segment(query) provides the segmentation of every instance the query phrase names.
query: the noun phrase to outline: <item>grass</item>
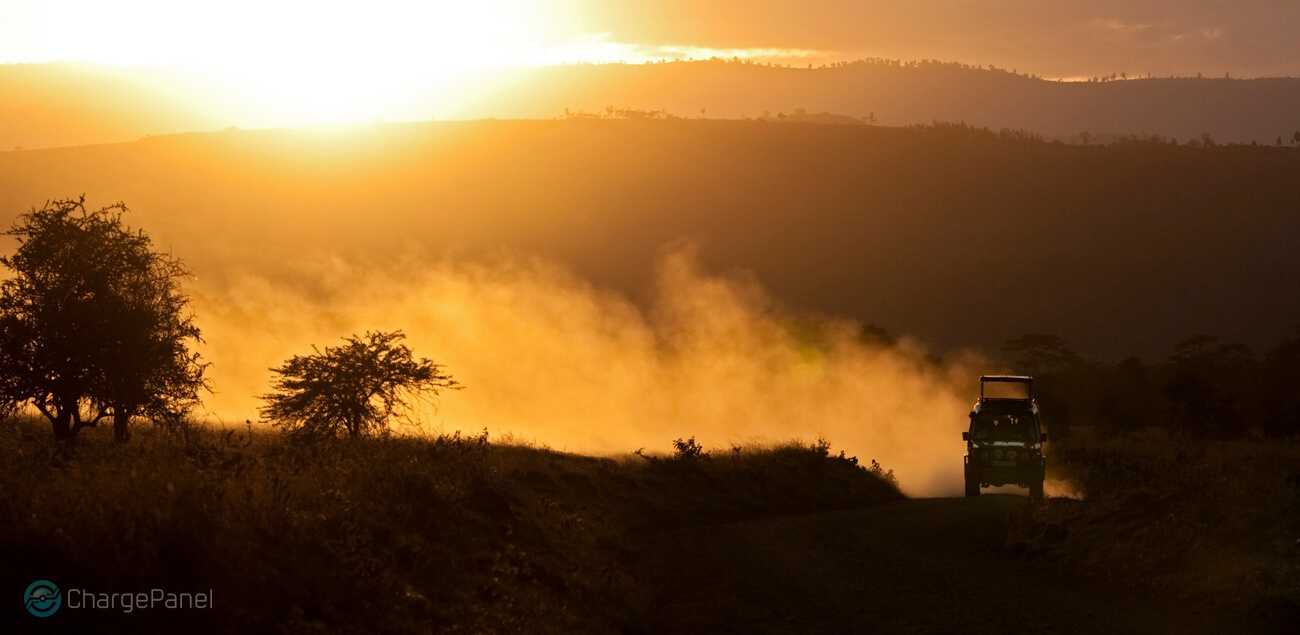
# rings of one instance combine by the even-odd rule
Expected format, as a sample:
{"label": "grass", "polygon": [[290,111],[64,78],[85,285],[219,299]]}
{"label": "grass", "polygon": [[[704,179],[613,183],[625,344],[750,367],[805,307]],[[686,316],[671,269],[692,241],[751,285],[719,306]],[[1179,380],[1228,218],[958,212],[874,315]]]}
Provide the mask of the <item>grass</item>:
{"label": "grass", "polygon": [[1158,431],[1118,437],[1080,434],[1053,448],[1048,476],[1070,481],[1082,492],[1082,500],[1050,498],[1041,505],[1028,507],[1013,528],[1009,547],[1013,553],[1043,558],[1147,592],[1189,598],[1246,612],[1266,626],[1300,622],[1300,443],[1252,441],[1211,442],[1169,437]]}
{"label": "grass", "polygon": [[0,579],[5,597],[17,598],[36,579],[97,592],[214,590],[214,610],[61,611],[37,624],[26,614],[10,618],[15,626],[98,631],[234,631],[302,633],[401,632],[635,632],[653,608],[639,574],[641,539],[663,529],[779,514],[851,507],[902,497],[887,473],[858,466],[855,458],[831,455],[825,441],[734,448],[606,458],[575,455],[458,433],[430,438],[397,437],[299,444],[270,431],[194,428],[178,433],[141,429],[129,445],[113,444],[109,430],[86,429],[74,445],[55,443],[41,421],[19,420],[0,424]]}

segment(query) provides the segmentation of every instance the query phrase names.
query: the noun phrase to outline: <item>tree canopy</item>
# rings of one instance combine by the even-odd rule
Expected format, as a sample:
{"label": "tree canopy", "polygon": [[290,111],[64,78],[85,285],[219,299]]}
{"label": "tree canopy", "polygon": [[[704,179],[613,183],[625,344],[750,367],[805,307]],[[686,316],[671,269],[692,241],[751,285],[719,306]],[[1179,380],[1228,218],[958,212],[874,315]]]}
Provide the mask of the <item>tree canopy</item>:
{"label": "tree canopy", "polygon": [[416,359],[408,347],[400,343],[406,336],[401,332],[368,332],[363,337],[353,336],[344,338],[344,345],[319,350],[313,345],[314,354],[292,357],[282,365],[270,370],[278,376],[271,382],[275,392],[262,396],[267,404],[260,409],[262,416],[291,433],[312,437],[334,437],[345,431],[351,437],[386,434],[393,419],[409,419],[419,403],[429,401],[443,389],[459,390],[462,386],[443,371],[443,367],[425,358]]}
{"label": "tree canopy", "polygon": [[1017,371],[1031,375],[1061,371],[1079,363],[1080,359],[1076,353],[1067,347],[1065,340],[1054,335],[1031,333],[1016,339],[1005,341],[1001,348],[1002,352],[1013,357],[1013,365]]}
{"label": "tree canopy", "polygon": [[129,437],[128,421],[137,415],[174,422],[198,403],[198,392],[206,386],[203,362],[188,346],[203,341],[179,282],[190,275],[180,260],[153,250],[150,237],[123,224],[122,215],[129,210],[121,202],[92,212],[85,209],[83,198],[56,200],[19,217],[7,233],[20,243],[15,253],[0,259],[13,275],[0,286],[0,406],[7,412],[29,403],[50,420],[56,438],[67,438],[111,415],[118,440]]}

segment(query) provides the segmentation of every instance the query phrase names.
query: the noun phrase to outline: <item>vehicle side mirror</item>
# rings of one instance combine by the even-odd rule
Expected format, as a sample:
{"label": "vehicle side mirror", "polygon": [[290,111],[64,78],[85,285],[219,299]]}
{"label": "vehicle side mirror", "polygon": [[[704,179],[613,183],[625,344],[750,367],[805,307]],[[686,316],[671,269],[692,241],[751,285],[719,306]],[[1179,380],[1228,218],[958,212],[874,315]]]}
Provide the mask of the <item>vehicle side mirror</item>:
{"label": "vehicle side mirror", "polygon": [[970,440],[970,436],[969,432],[962,432],[962,437],[963,441],[968,441]]}
{"label": "vehicle side mirror", "polygon": [[1048,434],[1046,433],[1041,433],[1040,438],[1040,442],[1044,442],[1044,443],[1048,441]]}

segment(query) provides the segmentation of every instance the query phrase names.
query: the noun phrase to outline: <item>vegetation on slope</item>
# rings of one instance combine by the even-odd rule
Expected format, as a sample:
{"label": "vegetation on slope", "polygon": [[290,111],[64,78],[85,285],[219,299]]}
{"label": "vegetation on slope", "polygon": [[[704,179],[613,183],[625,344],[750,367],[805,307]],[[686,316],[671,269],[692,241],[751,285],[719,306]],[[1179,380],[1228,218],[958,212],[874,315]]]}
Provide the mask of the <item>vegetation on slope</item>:
{"label": "vegetation on slope", "polygon": [[1066,443],[1055,443],[1049,463],[1049,477],[1067,481],[1079,488],[1081,499],[1049,498],[1041,505],[1025,507],[1007,544],[1011,554],[1045,560],[1151,594],[1191,598],[1237,613],[1249,614],[1266,631],[1300,619],[1300,447],[1294,442],[1206,441],[1166,436],[1161,430],[1118,436],[1087,435],[1081,430]]}
{"label": "vegetation on slope", "polygon": [[32,420],[0,423],[0,554],[0,573],[8,596],[17,597],[31,580],[48,579],[60,586],[104,593],[154,589],[191,592],[213,590],[215,609],[182,611],[61,610],[41,626],[141,632],[170,628],[222,632],[243,628],[287,632],[591,632],[636,630],[651,607],[637,574],[640,540],[652,532],[693,524],[855,506],[901,497],[888,475],[859,466],[855,459],[831,455],[827,443],[734,448],[711,456],[687,441],[671,455],[594,458],[472,436],[362,438],[303,444],[257,430],[187,429],[177,435],[145,430],[128,446],[115,445],[98,428],[85,431],[76,444],[58,444]]}
{"label": "vegetation on slope", "polygon": [[1063,338],[1035,333],[1005,343],[1003,351],[1012,354],[1011,365],[1019,372],[1035,376],[1035,395],[1053,434],[1060,440],[1068,436],[1071,425],[1096,427],[1109,434],[1138,432],[1145,428],[1159,428],[1174,434],[1204,439],[1267,438],[1287,439],[1300,435],[1300,330],[1259,354],[1246,345],[1207,335],[1195,335],[1180,342],[1166,359],[1149,362],[1132,355],[1113,365],[1083,358],[1069,349]]}

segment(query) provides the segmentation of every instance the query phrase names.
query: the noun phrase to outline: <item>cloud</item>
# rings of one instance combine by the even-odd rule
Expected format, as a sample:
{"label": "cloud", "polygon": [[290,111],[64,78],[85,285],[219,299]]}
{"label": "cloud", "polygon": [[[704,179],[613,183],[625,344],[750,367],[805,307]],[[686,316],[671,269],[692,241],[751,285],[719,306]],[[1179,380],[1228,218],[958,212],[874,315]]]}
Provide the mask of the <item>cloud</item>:
{"label": "cloud", "polygon": [[834,57],[836,52],[811,49],[789,48],[713,48],[705,46],[633,43],[614,41],[608,33],[582,34],[574,37],[571,42],[547,50],[534,62],[547,64],[596,63],[620,62],[631,63],[642,63],[663,60],[701,60],[714,58],[771,61],[783,61],[818,59]]}
{"label": "cloud", "polygon": [[1121,34],[1132,34],[1145,32],[1151,28],[1151,24],[1127,24],[1117,19],[1110,18],[1106,19],[1096,19],[1088,22],[1088,26],[1098,29]]}
{"label": "cloud", "polygon": [[1099,18],[1086,21],[1085,26],[1089,31],[1112,38],[1122,45],[1154,46],[1209,42],[1217,42],[1223,38],[1224,31],[1222,27],[1201,26],[1180,21],[1169,20],[1156,24],[1141,22],[1128,22],[1115,18]]}

